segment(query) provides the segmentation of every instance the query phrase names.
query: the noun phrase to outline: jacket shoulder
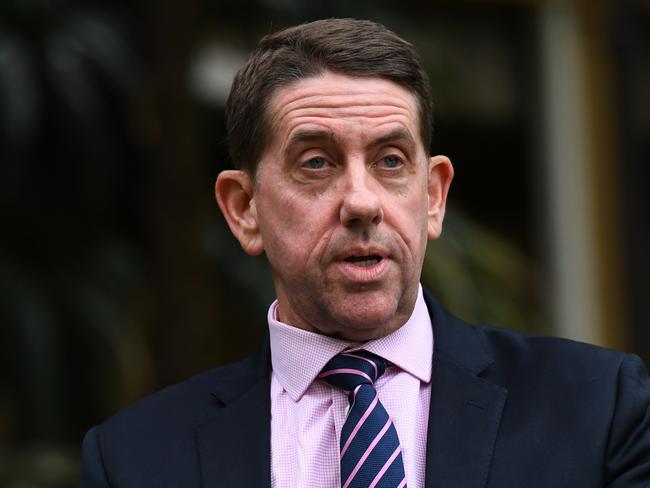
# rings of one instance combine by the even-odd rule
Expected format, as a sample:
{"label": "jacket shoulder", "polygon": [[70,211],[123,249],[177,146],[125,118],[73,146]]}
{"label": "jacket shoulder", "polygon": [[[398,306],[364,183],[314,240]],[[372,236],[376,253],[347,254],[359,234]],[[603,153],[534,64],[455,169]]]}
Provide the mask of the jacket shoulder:
{"label": "jacket shoulder", "polygon": [[428,305],[434,328],[435,349],[454,363],[475,373],[484,372],[498,376],[500,372],[507,377],[513,377],[518,374],[533,376],[538,373],[549,379],[554,375],[562,376],[573,371],[583,371],[593,375],[597,370],[615,372],[626,357],[623,353],[597,346],[561,338],[521,332],[483,324],[477,325],[468,323],[450,313],[439,304],[432,295],[425,292],[425,299]]}
{"label": "jacket shoulder", "polygon": [[168,426],[177,425],[185,427],[189,423],[199,422],[219,404],[219,399],[224,391],[233,397],[248,386],[269,372],[268,345],[264,344],[257,352],[240,361],[205,371],[177,384],[169,386],[147,396],[112,416],[102,426],[102,430],[113,429],[142,429],[149,425],[154,428],[161,423]]}
{"label": "jacket shoulder", "polygon": [[480,338],[486,349],[501,358],[513,361],[544,362],[551,358],[556,358],[576,366],[583,363],[591,367],[599,363],[618,364],[625,358],[626,354],[615,350],[565,338],[520,332],[501,328],[489,325],[469,325]]}
{"label": "jacket shoulder", "polygon": [[[121,486],[120,481],[137,479],[148,480],[143,486],[192,486],[199,470],[195,434],[195,429],[220,407],[220,398],[226,393],[232,397],[242,394],[269,371],[265,366],[265,352],[258,353],[245,360],[210,370],[152,394],[116,413],[102,424],[90,430],[85,438],[83,450],[84,480],[107,475],[110,483]],[[150,480],[161,481],[151,485]]]}

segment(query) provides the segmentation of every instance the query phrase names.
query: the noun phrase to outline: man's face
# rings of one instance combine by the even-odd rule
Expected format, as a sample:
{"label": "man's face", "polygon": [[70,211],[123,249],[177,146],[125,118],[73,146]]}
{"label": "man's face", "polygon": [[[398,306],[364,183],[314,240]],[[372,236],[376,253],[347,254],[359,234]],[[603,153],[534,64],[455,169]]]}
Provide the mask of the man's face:
{"label": "man's face", "polygon": [[250,209],[259,229],[258,249],[247,249],[253,254],[264,249],[271,267],[279,303],[279,319],[297,327],[351,340],[365,340],[385,335],[400,327],[411,315],[416,298],[427,239],[439,237],[444,211],[444,202],[452,171],[449,161],[445,157],[428,158],[421,142],[416,100],[407,90],[387,80],[372,78],[353,78],[328,72],[320,76],[304,79],[276,91],[270,105],[272,139],[262,155],[252,190]]}

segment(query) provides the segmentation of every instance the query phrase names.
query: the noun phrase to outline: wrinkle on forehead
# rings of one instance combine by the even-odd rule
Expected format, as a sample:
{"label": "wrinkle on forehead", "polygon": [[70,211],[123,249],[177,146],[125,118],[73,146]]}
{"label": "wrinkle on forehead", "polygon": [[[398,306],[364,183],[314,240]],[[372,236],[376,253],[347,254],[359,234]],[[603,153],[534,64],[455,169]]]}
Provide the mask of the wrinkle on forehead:
{"label": "wrinkle on forehead", "polygon": [[417,115],[414,98],[407,91],[401,96],[392,91],[366,89],[362,91],[352,92],[335,87],[324,90],[323,86],[313,87],[304,87],[292,85],[279,90],[272,105],[273,113],[272,121],[277,124],[294,112],[299,114],[307,111],[322,112],[324,116],[337,116],[341,115],[352,116],[356,114],[372,117],[379,117],[387,113],[401,113],[406,116]]}
{"label": "wrinkle on forehead", "polygon": [[414,137],[419,136],[418,114],[416,100],[412,94],[402,87],[390,81],[378,78],[354,78],[326,72],[324,75],[303,79],[291,85],[280,88],[274,95],[271,106],[271,126],[274,132],[286,141],[293,130],[302,124],[316,122],[320,119],[346,119],[351,120],[358,118],[360,123],[366,121],[378,126],[395,123],[405,126],[412,132]]}

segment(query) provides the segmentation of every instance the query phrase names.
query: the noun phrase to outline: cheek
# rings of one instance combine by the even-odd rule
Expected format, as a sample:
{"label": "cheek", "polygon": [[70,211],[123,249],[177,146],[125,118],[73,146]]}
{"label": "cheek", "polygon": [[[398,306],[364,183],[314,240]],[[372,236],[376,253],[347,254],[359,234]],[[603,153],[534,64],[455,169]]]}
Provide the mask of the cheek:
{"label": "cheek", "polygon": [[260,221],[260,227],[267,257],[275,264],[301,263],[307,260],[308,255],[317,245],[319,239],[320,215],[316,206],[311,201],[307,201],[298,194],[288,193],[274,194],[264,200],[258,210]]}
{"label": "cheek", "polygon": [[428,221],[427,202],[426,198],[415,197],[405,198],[400,202],[396,202],[396,225],[407,245],[412,251],[420,250],[424,246],[426,246],[427,238]]}

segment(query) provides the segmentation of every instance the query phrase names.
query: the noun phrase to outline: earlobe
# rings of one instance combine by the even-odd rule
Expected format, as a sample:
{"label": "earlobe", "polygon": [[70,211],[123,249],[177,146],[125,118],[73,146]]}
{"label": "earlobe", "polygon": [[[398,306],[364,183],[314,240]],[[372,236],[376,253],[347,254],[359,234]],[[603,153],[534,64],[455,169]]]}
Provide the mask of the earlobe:
{"label": "earlobe", "polygon": [[428,188],[428,236],[429,240],[435,240],[441,235],[448,193],[450,185],[454,175],[454,171],[451,161],[446,156],[432,156],[429,161]]}
{"label": "earlobe", "polygon": [[244,251],[250,255],[260,255],[264,249],[258,222],[253,191],[253,182],[247,172],[236,170],[225,170],[218,175],[215,187],[215,193],[218,204],[231,231],[238,240]]}

